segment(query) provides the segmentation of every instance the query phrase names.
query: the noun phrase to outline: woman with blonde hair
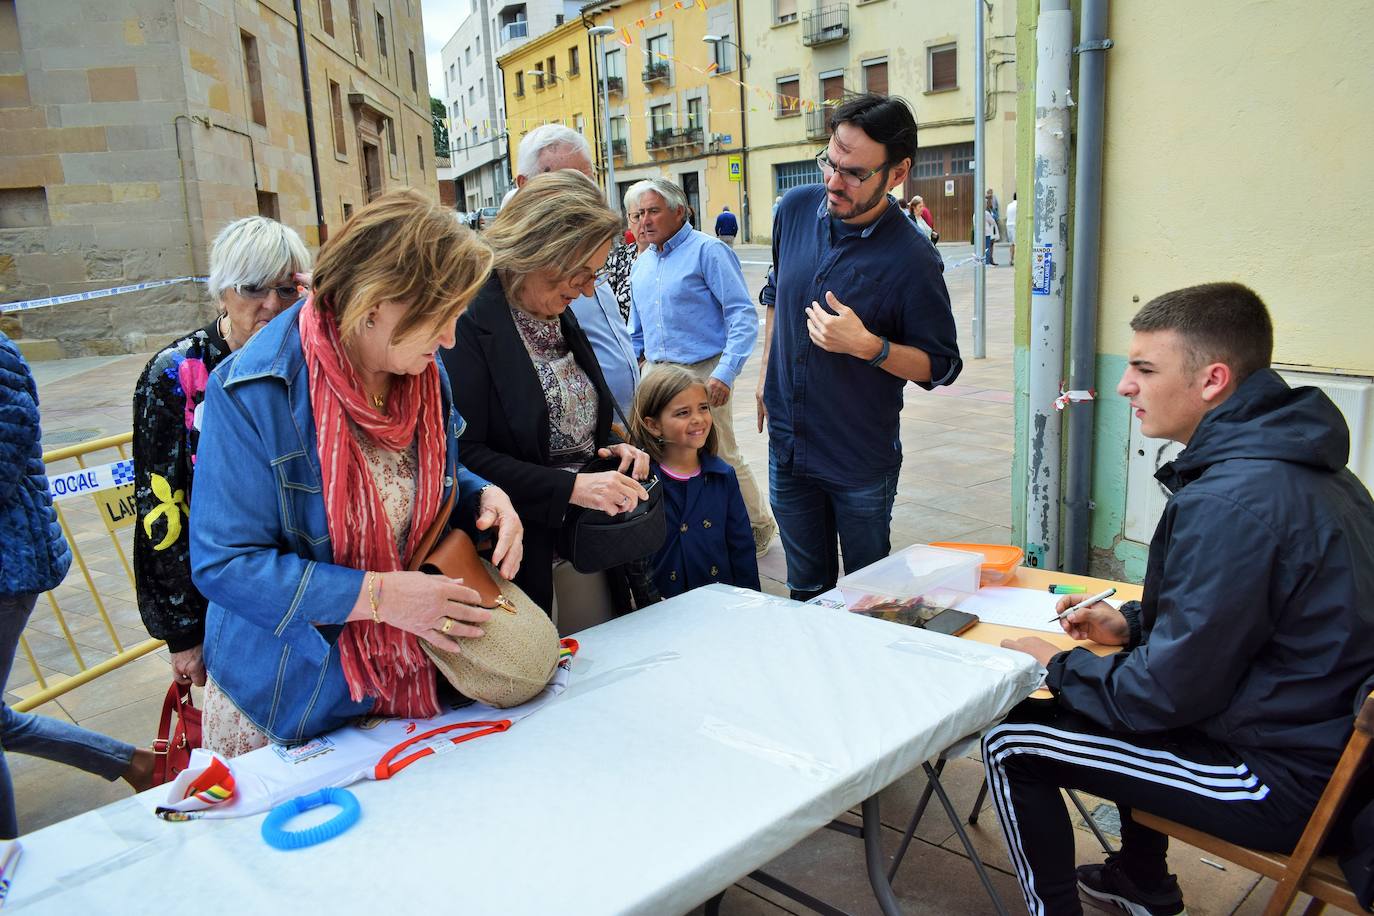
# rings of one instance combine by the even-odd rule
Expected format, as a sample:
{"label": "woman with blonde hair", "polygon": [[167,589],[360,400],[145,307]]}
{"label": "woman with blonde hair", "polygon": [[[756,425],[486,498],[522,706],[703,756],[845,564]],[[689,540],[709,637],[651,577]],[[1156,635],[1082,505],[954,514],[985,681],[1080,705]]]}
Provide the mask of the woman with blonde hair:
{"label": "woman with blonde hair", "polygon": [[269,742],[298,743],[364,714],[425,718],[441,711],[435,670],[419,640],[456,652],[490,618],[475,592],[450,579],[406,570],[417,542],[436,524],[456,487],[457,515],[499,532],[493,560],[506,576],[515,574],[521,559],[521,524],[506,494],[459,464],[456,435],[463,422],[452,406],[447,378],[435,352],[452,341],[454,322],[490,273],[491,251],[446,210],[413,190],[386,194],[360,210],[319,253],[312,294],[260,331],[211,378],[205,402],[191,530],[191,559],[195,584],[209,600],[204,647],[207,680],[202,738],[206,747],[231,757]]}
{"label": "woman with blonde hair", "polygon": [[[468,423],[460,438],[470,468],[509,491],[525,524],[525,561],[515,583],[546,611],[553,612],[556,537],[570,506],[598,509],[613,515],[628,512],[648,494],[639,480],[648,475],[647,455],[612,436],[612,398],[590,344],[568,306],[581,295],[591,296],[620,223],[595,184],[579,172],[564,170],[534,176],[506,206],[484,236],[495,256],[493,275],[458,322],[455,346],[443,355],[454,382],[455,399]],[[614,608],[623,612],[657,597],[647,592],[647,567],[639,577],[613,570],[608,583]],[[581,472],[587,461],[595,456],[618,457],[620,471]]]}

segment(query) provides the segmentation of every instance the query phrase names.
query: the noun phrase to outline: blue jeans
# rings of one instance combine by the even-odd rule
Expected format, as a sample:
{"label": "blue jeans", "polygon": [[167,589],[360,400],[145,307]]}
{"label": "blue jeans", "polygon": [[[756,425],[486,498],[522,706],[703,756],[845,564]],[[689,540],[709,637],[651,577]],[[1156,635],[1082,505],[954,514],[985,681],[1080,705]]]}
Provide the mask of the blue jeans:
{"label": "blue jeans", "polygon": [[[12,784],[4,753],[14,751],[73,766],[112,781],[122,776],[128,769],[135,750],[134,746],[73,724],[45,716],[16,712],[0,699],[0,838],[11,839],[19,834]],[[32,612],[38,595],[29,594],[16,596],[0,596],[0,683],[7,683],[21,634]]]}
{"label": "blue jeans", "polygon": [[770,500],[785,552],[788,586],[794,599],[805,601],[835,586],[839,575],[839,554],[843,554],[845,572],[855,571],[887,556],[890,551],[890,527],[899,471],[894,470],[860,486],[841,487],[814,478],[795,475],[770,452]]}

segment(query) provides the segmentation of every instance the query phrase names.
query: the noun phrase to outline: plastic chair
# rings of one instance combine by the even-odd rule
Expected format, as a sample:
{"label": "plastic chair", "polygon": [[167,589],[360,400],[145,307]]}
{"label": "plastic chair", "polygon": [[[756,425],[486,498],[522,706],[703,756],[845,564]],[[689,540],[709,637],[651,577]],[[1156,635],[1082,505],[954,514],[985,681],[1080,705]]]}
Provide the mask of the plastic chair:
{"label": "plastic chair", "polygon": [[1139,824],[1178,839],[1279,882],[1263,912],[1264,916],[1279,916],[1287,912],[1299,892],[1313,897],[1303,916],[1316,916],[1329,904],[1351,912],[1363,912],[1334,857],[1317,855],[1370,756],[1371,743],[1374,738],[1374,693],[1370,693],[1363,703],[1354,725],[1354,730],[1330,779],[1292,854],[1287,856],[1250,849],[1224,841],[1209,834],[1139,810],[1132,810],[1132,817]]}

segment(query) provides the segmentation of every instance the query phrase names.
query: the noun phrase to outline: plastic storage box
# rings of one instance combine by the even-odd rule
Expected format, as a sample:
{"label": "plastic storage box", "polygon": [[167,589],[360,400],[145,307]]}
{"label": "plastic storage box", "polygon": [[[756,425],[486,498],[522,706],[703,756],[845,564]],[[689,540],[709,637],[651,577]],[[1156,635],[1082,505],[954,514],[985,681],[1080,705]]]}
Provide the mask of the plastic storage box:
{"label": "plastic storage box", "polygon": [[934,542],[930,546],[978,553],[982,555],[981,586],[1000,585],[1011,578],[1024,559],[1024,551],[1019,547],[1007,545],[993,545],[947,542]]}
{"label": "plastic storage box", "polygon": [[870,565],[840,578],[837,585],[849,610],[869,609],[876,603],[921,601],[926,604],[945,607],[978,590],[982,554],[921,545],[913,545]]}

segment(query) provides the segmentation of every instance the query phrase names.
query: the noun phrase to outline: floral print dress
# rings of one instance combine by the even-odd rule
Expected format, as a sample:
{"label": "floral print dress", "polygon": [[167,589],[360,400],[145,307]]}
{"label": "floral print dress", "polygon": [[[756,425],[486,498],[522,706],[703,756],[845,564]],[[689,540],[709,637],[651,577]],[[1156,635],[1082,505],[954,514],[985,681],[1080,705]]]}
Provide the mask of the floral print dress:
{"label": "floral print dress", "polygon": [[133,561],[140,614],[150,635],[165,640],[173,653],[193,648],[203,643],[207,601],[193,586],[190,573],[188,518],[202,405],[210,373],[231,351],[215,322],[173,342],[150,360],[136,385],[133,401],[133,453],[137,518],[134,535]]}

